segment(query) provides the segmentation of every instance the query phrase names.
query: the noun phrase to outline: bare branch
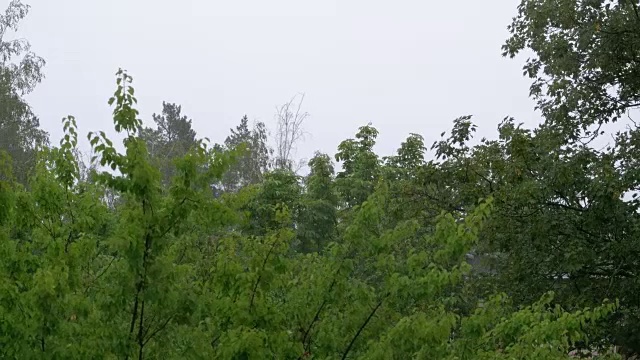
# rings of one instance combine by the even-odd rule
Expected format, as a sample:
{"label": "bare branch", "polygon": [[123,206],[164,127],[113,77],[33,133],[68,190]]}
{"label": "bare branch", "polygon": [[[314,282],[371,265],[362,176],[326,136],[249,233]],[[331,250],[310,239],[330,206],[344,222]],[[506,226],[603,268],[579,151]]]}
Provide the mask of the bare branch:
{"label": "bare branch", "polygon": [[[276,138],[276,168],[281,169],[294,170],[294,164],[293,157],[295,153],[297,144],[304,139],[305,133],[302,127],[303,122],[309,117],[309,113],[302,111],[302,105],[305,97],[304,93],[293,96],[290,101],[276,108],[277,129]],[[300,165],[296,164],[295,172],[300,169]],[[298,102],[298,96],[301,96]]]}

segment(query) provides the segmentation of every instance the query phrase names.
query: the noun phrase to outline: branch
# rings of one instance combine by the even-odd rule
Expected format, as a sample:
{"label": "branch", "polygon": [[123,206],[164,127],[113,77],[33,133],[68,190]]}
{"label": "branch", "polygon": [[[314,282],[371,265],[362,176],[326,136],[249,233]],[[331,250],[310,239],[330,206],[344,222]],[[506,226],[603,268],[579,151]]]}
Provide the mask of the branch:
{"label": "branch", "polygon": [[117,258],[114,256],[106,267],[89,283],[89,285],[85,291],[85,295],[91,287],[92,284],[96,282],[99,278],[103,276],[111,266],[115,260]]}
{"label": "branch", "polygon": [[138,335],[139,355],[138,359],[141,360],[143,359],[143,350],[145,343],[143,340],[144,328],[144,318],[145,302],[143,298],[141,309],[139,322]]}
{"label": "branch", "polygon": [[[137,319],[138,314],[138,310],[140,295],[144,290],[146,274],[148,256],[151,248],[152,240],[150,232],[149,233],[148,228],[145,235],[145,247],[142,262],[143,272],[142,274],[138,274],[139,278],[136,287],[136,292],[132,314],[129,336],[131,337],[135,328],[135,323]],[[142,318],[143,312],[140,319],[140,327],[138,337],[139,344],[141,344],[140,337],[141,339],[143,320]],[[147,204],[146,200],[144,198],[142,204],[143,209],[143,213],[146,212]],[[141,359],[142,353],[142,344],[139,351],[139,359]],[[144,301],[143,299],[142,308],[142,312],[144,311]]]}
{"label": "branch", "polygon": [[[305,331],[302,339],[303,345],[308,352],[310,345],[307,341],[309,338],[310,333],[313,326],[319,319],[321,313],[324,308],[328,302],[328,298],[327,295],[316,312],[313,319]],[[337,277],[340,267],[339,267],[325,295],[331,292],[337,281]],[[303,358],[301,356],[299,359]]]}
{"label": "branch", "polygon": [[132,312],[132,317],[130,325],[130,334],[132,334],[135,328],[135,322],[137,318],[137,315],[139,303],[139,297],[141,290],[142,286],[142,282],[140,281],[139,281],[137,286],[136,293],[134,300],[134,306]]}
{"label": "branch", "polygon": [[587,209],[572,206],[559,203],[552,202],[548,201],[549,202],[545,202],[544,205],[550,206],[563,208],[564,209],[576,211],[581,212],[585,212],[586,210]]}
{"label": "branch", "polygon": [[152,332],[144,342],[143,345],[145,345],[156,335],[165,328],[175,315],[171,315],[168,319]]}
{"label": "branch", "polygon": [[636,0],[631,0],[628,2],[632,5],[636,18],[637,21],[640,22],[640,13],[637,5],[635,1]]}
{"label": "branch", "polygon": [[179,219],[175,216],[175,213],[176,209],[183,205],[187,200],[194,201],[192,200],[191,200],[186,197],[185,196],[177,206],[173,208],[169,216],[169,218],[173,218],[174,219],[167,228],[163,230],[163,232],[159,235],[159,239],[165,236],[168,232],[172,230],[174,226],[178,223]]}
{"label": "branch", "polygon": [[354,336],[345,350],[341,358],[341,360],[345,360],[346,359],[349,352],[353,346],[355,342],[360,335],[364,329],[366,327],[382,304],[384,300],[386,297],[382,299],[381,299],[371,312],[367,318],[364,322],[360,327]]}
{"label": "branch", "polygon": [[262,273],[263,273],[269,258],[274,249],[278,239],[276,239],[272,244],[264,260],[259,274],[255,284],[254,285],[250,301],[250,304],[249,309],[251,310],[253,305],[255,296],[257,291],[257,288],[262,277]]}
{"label": "branch", "polygon": [[68,208],[71,220],[71,225],[72,229],[69,231],[69,235],[65,243],[64,248],[64,252],[67,253],[70,245],[73,241],[77,240],[80,236],[78,235],[74,235],[73,227],[76,223],[71,204],[71,201],[69,197],[69,191],[70,190],[66,189],[66,197],[68,204]]}

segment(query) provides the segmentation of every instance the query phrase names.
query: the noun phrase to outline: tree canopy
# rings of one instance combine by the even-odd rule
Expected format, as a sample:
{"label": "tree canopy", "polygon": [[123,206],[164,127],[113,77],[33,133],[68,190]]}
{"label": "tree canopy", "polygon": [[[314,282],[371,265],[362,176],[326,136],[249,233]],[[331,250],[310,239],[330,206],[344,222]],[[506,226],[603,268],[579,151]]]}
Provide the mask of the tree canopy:
{"label": "tree canopy", "polygon": [[[503,50],[506,57],[530,50],[535,55],[524,64],[525,75],[532,78],[531,94],[542,111],[543,123],[529,129],[508,116],[497,124],[497,136],[474,141],[476,127],[471,116],[461,116],[428,148],[427,136],[412,132],[391,156],[374,151],[379,132],[372,124],[363,125],[332,154],[317,152],[308,162],[308,174],[295,173],[292,149],[302,133],[299,126],[307,115],[283,106],[275,156],[269,145],[268,125],[258,122],[252,128],[246,115],[221,145],[199,137],[179,104],[163,102],[161,114],[153,114],[154,129],[139,117],[132,76],[122,69],[116,73],[115,91],[108,101],[113,110],[113,129],[124,138],[119,147],[100,129],[87,135],[94,156],[88,165],[79,157],[77,123],[73,115],[62,119],[63,136],[57,146],[50,145],[23,97],[40,80],[43,61],[30,53],[24,42],[3,42],[1,125],[0,156],[0,357],[27,359],[148,358],[179,359],[571,359],[578,352],[597,352],[593,359],[618,359],[640,353],[640,296],[637,239],[640,235],[637,132],[632,116],[637,102],[634,85],[638,4],[627,1],[576,1],[522,0]],[[26,15],[27,7],[13,0],[2,20],[1,35]],[[631,126],[610,134],[601,125],[623,121],[627,114]],[[593,146],[593,140],[612,135],[614,142],[601,150]],[[17,63],[9,60],[27,51]]]}

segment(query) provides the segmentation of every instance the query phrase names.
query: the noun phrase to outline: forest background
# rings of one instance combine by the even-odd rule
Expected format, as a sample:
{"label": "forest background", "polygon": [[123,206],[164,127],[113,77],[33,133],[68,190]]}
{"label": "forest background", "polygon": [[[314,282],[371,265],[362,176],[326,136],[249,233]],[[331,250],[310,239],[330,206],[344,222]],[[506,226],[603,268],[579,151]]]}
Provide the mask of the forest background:
{"label": "forest background", "polygon": [[[410,134],[389,157],[374,152],[378,129],[366,123],[331,154],[319,152],[303,165],[294,151],[304,138],[305,113],[302,95],[277,108],[275,129],[244,116],[222,144],[199,137],[179,104],[165,102],[147,123],[140,119],[132,77],[125,69],[116,72],[113,94],[105,99],[112,108],[113,129],[123,141],[117,144],[101,129],[78,135],[76,118],[70,115],[62,120],[63,135],[58,145],[52,144],[25,97],[43,80],[45,64],[24,39],[8,37],[28,14],[29,6],[13,0],[0,20],[0,257],[0,357],[5,358],[41,358],[402,359],[566,359],[579,350],[598,351],[594,358],[613,359],[640,353],[640,284],[638,276],[639,136],[633,114],[640,102],[640,12],[635,1],[523,0],[516,10],[502,54],[510,58],[527,51],[523,74],[531,80],[530,95],[542,117],[539,126],[526,127],[509,116],[498,123],[495,137],[476,139],[471,115],[460,116],[430,148],[421,134]],[[79,136],[88,140],[92,150],[87,155],[78,149]]]}

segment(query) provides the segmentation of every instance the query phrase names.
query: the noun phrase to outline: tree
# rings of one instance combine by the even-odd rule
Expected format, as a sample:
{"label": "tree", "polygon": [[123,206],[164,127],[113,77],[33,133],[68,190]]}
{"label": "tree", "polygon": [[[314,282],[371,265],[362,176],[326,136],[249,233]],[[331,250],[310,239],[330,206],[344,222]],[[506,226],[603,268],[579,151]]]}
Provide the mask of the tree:
{"label": "tree", "polygon": [[173,162],[178,158],[185,156],[196,144],[196,133],[192,128],[192,120],[181,114],[182,107],[176,104],[163,102],[163,109],[161,114],[153,114],[153,120],[156,125],[156,129],[148,128],[142,129],[140,133],[141,138],[146,142],[150,156],[154,159],[154,163],[160,168],[164,184],[167,185],[175,172],[175,168]]}
{"label": "tree", "polygon": [[293,158],[298,142],[304,138],[304,131],[302,127],[303,122],[309,117],[309,113],[300,111],[304,100],[305,95],[301,94],[300,100],[295,104],[297,96],[295,96],[288,102],[278,107],[276,117],[277,121],[276,144],[275,167],[279,169],[283,169],[297,172],[300,168],[302,164],[295,164]]}
{"label": "tree", "polygon": [[[637,303],[634,271],[637,261],[634,244],[638,218],[635,205],[620,196],[626,185],[624,168],[616,166],[611,155],[578,143],[568,144],[562,135],[547,128],[530,130],[514,123],[513,119],[506,119],[499,127],[498,140],[483,140],[477,146],[468,146],[469,137],[456,135],[462,127],[455,125],[452,136],[437,143],[435,148],[439,158],[420,190],[424,197],[444,209],[455,207],[457,214],[464,214],[474,207],[478,198],[492,196],[495,200],[494,215],[489,219],[480,235],[481,242],[473,250],[480,263],[475,264],[477,271],[469,293],[484,296],[493,291],[506,291],[517,304],[529,304],[547,291],[554,290],[557,294],[555,301],[569,308],[590,306],[608,298],[619,298],[621,307],[603,330],[602,339],[612,339],[632,352],[636,345]],[[456,146],[456,138],[464,140]]]}
{"label": "tree", "polygon": [[24,39],[6,40],[7,31],[17,31],[19,22],[25,18],[28,13],[29,7],[16,0],[12,0],[4,14],[0,16],[0,151],[5,151],[12,157],[14,173],[20,182],[25,184],[35,165],[36,147],[48,144],[48,134],[39,128],[39,120],[33,113],[24,98],[43,78],[42,69],[45,64],[44,60],[30,51],[30,44]]}
{"label": "tree", "polygon": [[518,14],[508,28],[511,34],[503,47],[503,55],[513,57],[526,49],[533,52],[534,56],[528,59],[523,69],[525,74],[532,79],[531,94],[537,101],[546,121],[551,125],[562,130],[575,141],[584,135],[590,137],[598,134],[594,127],[619,119],[632,109],[637,108],[640,98],[639,66],[637,62],[640,40],[640,12],[637,2],[624,0],[606,1],[578,1],[522,0],[518,8]]}
{"label": "tree", "polygon": [[310,171],[304,181],[305,191],[302,196],[300,216],[298,220],[297,236],[300,243],[301,252],[322,252],[328,244],[337,240],[337,217],[338,197],[335,189],[334,168],[331,159],[328,155],[317,152],[308,164]]}
{"label": "tree", "polygon": [[266,126],[261,122],[256,123],[253,129],[249,129],[248,118],[245,114],[240,123],[235,129],[231,129],[231,133],[226,139],[224,143],[226,149],[242,152],[237,158],[235,163],[228,171],[222,180],[222,184],[225,191],[236,191],[248,185],[259,183],[268,169],[270,164],[270,156],[272,151],[267,144],[267,133]]}
{"label": "tree", "polygon": [[384,165],[381,170],[382,176],[389,184],[389,190],[392,194],[387,210],[390,221],[401,221],[407,218],[421,219],[425,224],[434,225],[433,220],[444,210],[458,215],[458,209],[445,206],[439,199],[449,199],[444,194],[439,178],[440,169],[432,163],[426,163],[425,158],[426,150],[423,137],[418,134],[412,134],[402,143],[396,154],[384,158]]}
{"label": "tree", "polygon": [[416,134],[410,134],[410,135],[397,151],[397,155],[388,157],[385,159],[387,164],[391,167],[396,168],[404,172],[409,173],[425,163],[424,154],[426,150],[423,136]]}
{"label": "tree", "polygon": [[[633,116],[639,104],[638,49],[640,42],[640,12],[636,1],[546,1],[522,0],[509,30],[511,35],[503,47],[504,55],[512,57],[526,50],[534,54],[524,65],[524,74],[533,79],[531,93],[544,117],[544,124],[532,134],[514,130],[512,126],[504,127],[505,141],[502,147],[511,182],[507,187],[520,197],[508,202],[522,215],[529,210],[529,218],[515,222],[521,235],[508,237],[523,245],[509,246],[511,259],[508,272],[530,280],[526,283],[534,296],[544,289],[561,283],[567,293],[567,302],[590,299],[594,301],[614,294],[621,299],[622,309],[608,329],[609,336],[635,353],[640,353],[639,305],[635,286],[637,259],[634,242],[637,237],[638,211],[640,204],[634,194],[640,187],[637,144],[639,132]],[[604,131],[604,124],[624,121],[625,114],[629,120],[627,128],[613,134]],[[612,135],[613,140],[608,147],[596,150],[588,144],[602,135]],[[535,253],[522,251],[536,242]]]}
{"label": "tree", "polygon": [[[262,182],[254,186],[255,190],[248,203],[242,208],[249,216],[248,220],[249,224],[245,229],[246,234],[263,236],[269,232],[277,229],[284,225],[292,228],[295,227],[300,208],[300,200],[302,192],[302,188],[298,176],[288,171],[278,169],[273,171],[266,173]],[[279,213],[284,212],[288,214],[289,220],[283,221]]]}
{"label": "tree", "polygon": [[338,152],[335,156],[336,161],[342,161],[342,171],[337,174],[336,179],[336,186],[343,202],[347,208],[362,204],[374,190],[379,174],[379,159],[377,154],[373,150],[378,133],[376,129],[370,125],[360,127],[355,139],[349,139],[342,142],[338,148]]}
{"label": "tree", "polygon": [[[172,358],[185,351],[178,343],[188,339],[184,338],[172,340],[168,333],[179,334],[186,327],[194,326],[194,334],[198,332],[197,325],[189,321],[194,314],[199,286],[187,280],[196,274],[193,264],[198,262],[198,245],[203,245],[199,236],[213,233],[217,227],[229,222],[232,215],[213,200],[209,185],[220,178],[229,162],[225,154],[211,153],[201,140],[182,157],[176,160],[176,170],[169,193],[161,191],[161,174],[150,162],[144,141],[137,133],[143,123],[136,117],[138,113],[132,106],[137,102],[130,84],[132,79],[125,71],[118,71],[118,90],[109,102],[115,104],[114,121],[116,130],[126,132],[125,153],[118,153],[103,133],[89,135],[90,142],[100,157],[100,164],[119,171],[118,175],[102,171],[97,177],[98,183],[118,192],[124,197],[124,204],[116,215],[118,225],[113,242],[108,244],[114,268],[110,269],[111,263],[100,274],[107,272],[109,286],[90,290],[99,306],[96,312],[82,319],[90,330],[92,318],[103,324],[86,333],[84,340],[79,345],[84,352],[83,357],[92,357],[101,352],[114,356],[128,358],[134,356],[141,360],[147,354],[161,354]],[[101,338],[102,349],[90,345],[98,340],[91,335]],[[93,351],[95,355],[86,354]]]}
{"label": "tree", "polygon": [[[298,358],[379,359],[431,358],[444,359],[567,359],[577,341],[588,341],[603,318],[615,311],[616,303],[608,302],[570,312],[554,304],[554,293],[547,293],[528,306],[517,307],[505,294],[495,294],[473,305],[473,312],[459,312],[459,285],[467,281],[470,269],[464,259],[493,215],[495,201],[490,197],[481,201],[462,218],[443,211],[432,226],[409,215],[401,219],[385,211],[395,195],[390,189],[391,180],[381,178],[363,203],[352,208],[343,230],[323,252],[302,253],[291,251],[296,235],[295,223],[298,199],[300,182],[292,172],[278,170],[266,175],[264,182],[215,199],[208,185],[219,180],[231,162],[232,152],[212,151],[200,140],[185,156],[178,158],[169,191],[163,191],[160,171],[151,163],[147,146],[137,132],[142,128],[131,86],[132,78],[124,71],[117,72],[117,91],[109,102],[114,108],[114,128],[125,135],[121,153],[102,131],[87,136],[100,164],[116,172],[96,171],[95,182],[82,182],[76,157],[77,135],[74,117],[63,120],[65,135],[59,146],[43,150],[39,155],[35,176],[27,189],[8,179],[0,179],[0,198],[4,200],[0,215],[0,354],[1,358],[153,358],[294,359]],[[317,177],[308,180],[308,193],[330,198],[329,158],[319,155],[313,163]],[[106,188],[119,194],[123,203],[112,209],[101,201]],[[259,207],[238,210],[230,206],[250,198]],[[253,228],[241,227],[243,218],[258,219]],[[616,355],[603,352],[602,359],[620,359]]]}

